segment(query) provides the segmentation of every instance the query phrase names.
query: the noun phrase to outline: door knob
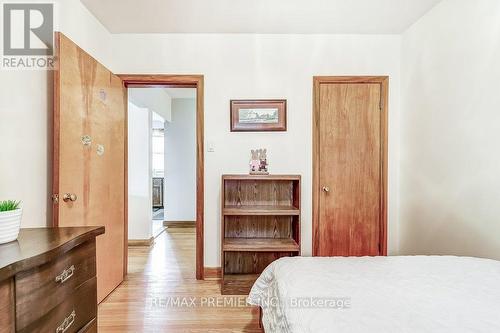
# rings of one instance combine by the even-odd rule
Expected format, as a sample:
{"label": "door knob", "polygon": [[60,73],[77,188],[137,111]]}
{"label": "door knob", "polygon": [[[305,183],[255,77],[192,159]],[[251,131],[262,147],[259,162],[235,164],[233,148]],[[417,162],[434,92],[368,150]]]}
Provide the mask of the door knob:
{"label": "door knob", "polygon": [[67,202],[69,201],[73,202],[77,200],[77,196],[75,194],[65,193],[63,196],[63,201]]}
{"label": "door knob", "polygon": [[322,189],[323,191],[328,193],[330,191],[329,187],[323,186]]}

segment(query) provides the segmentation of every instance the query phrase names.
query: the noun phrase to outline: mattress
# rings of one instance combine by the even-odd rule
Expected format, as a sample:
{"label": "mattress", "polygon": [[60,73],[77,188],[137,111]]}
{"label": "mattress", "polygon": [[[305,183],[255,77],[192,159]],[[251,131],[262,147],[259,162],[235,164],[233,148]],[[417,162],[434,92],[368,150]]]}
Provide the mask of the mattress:
{"label": "mattress", "polygon": [[248,300],[250,304],[262,307],[265,333],[375,332],[394,333],[417,332],[500,332],[500,261],[465,257],[441,256],[396,256],[392,257],[334,257],[326,258],[296,257],[279,259],[267,267],[252,287]]}

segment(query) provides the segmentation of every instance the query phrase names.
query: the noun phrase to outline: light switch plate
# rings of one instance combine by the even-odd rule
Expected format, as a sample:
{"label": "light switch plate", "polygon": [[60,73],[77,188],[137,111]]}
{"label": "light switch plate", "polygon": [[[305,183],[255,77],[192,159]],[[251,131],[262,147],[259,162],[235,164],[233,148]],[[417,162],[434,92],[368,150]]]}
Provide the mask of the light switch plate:
{"label": "light switch plate", "polygon": [[215,152],[215,145],[213,141],[208,141],[207,146],[207,152]]}

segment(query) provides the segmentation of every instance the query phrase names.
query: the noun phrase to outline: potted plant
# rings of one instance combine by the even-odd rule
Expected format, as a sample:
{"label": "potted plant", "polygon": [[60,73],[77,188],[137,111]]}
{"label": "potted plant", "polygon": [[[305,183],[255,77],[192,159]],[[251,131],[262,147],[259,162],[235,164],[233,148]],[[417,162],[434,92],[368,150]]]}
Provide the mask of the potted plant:
{"label": "potted plant", "polygon": [[6,200],[4,201],[0,201],[0,244],[8,243],[17,239],[20,229],[22,210],[20,206],[20,201]]}

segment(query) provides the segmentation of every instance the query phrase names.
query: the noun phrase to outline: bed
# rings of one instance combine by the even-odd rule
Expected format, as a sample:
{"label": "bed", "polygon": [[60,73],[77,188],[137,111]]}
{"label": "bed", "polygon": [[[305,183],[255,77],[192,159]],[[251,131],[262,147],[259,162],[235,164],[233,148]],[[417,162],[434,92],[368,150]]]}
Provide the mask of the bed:
{"label": "bed", "polygon": [[500,332],[500,261],[465,257],[441,256],[396,256],[392,257],[336,257],[326,258],[296,257],[279,259],[267,267],[254,284],[249,295],[248,303],[262,307],[262,321],[266,333],[375,332],[396,333],[417,332]]}

